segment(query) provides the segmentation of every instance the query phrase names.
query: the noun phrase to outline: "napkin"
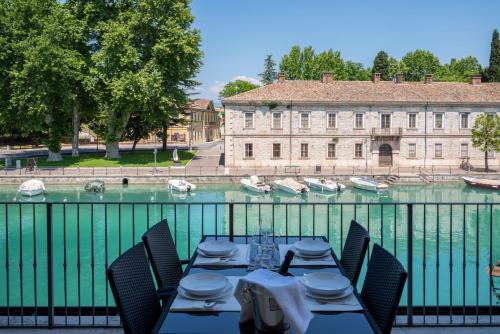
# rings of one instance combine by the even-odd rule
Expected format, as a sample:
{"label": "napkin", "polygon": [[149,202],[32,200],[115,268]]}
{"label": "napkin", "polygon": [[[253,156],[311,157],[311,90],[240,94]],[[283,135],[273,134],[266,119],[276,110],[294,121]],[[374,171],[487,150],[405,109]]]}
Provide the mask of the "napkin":
{"label": "napkin", "polygon": [[286,321],[290,323],[298,334],[305,333],[313,316],[307,306],[304,293],[298,281],[293,277],[287,277],[268,270],[259,269],[240,279],[235,290],[234,294],[237,300],[241,305],[240,322],[244,322],[253,319],[253,312],[251,303],[245,303],[243,295],[244,288],[250,283],[258,285],[266,289],[270,293],[282,310]]}
{"label": "napkin", "polygon": [[193,266],[203,266],[207,265],[222,266],[242,266],[249,265],[249,245],[243,244],[235,244],[238,250],[229,260],[225,260],[225,258],[217,257],[206,257],[198,253]]}
{"label": "napkin", "polygon": [[[291,266],[335,266],[337,265],[331,254],[325,257],[314,259],[316,258],[307,259],[296,256],[292,259]],[[279,246],[281,262],[283,260],[287,252],[294,245],[286,244],[280,244]]]}
{"label": "napkin", "polygon": [[201,312],[228,311],[238,311],[242,308],[239,303],[234,296],[234,291],[236,286],[238,282],[241,277],[231,276],[227,276],[227,278],[233,287],[232,291],[227,293],[224,297],[217,300],[217,304],[213,307],[208,309],[204,307],[205,302],[200,300],[192,300],[185,298],[178,294],[170,307],[170,311],[177,312],[184,312],[188,311]]}

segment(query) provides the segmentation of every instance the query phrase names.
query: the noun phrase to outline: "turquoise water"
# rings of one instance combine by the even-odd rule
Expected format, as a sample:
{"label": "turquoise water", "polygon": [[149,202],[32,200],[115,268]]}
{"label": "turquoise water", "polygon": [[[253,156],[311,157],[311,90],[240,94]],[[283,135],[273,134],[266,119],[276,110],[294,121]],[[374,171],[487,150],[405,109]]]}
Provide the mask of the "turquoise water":
{"label": "turquoise water", "polygon": [[[184,197],[169,193],[165,186],[110,186],[102,196],[85,193],[82,186],[48,186],[48,194],[33,200],[20,198],[16,193],[17,187],[3,187],[0,194],[0,203],[0,306],[47,306],[47,277],[46,204],[53,201],[53,229],[54,297],[56,306],[94,306],[113,305],[112,297],[106,286],[105,269],[117,256],[139,240],[147,227],[166,217],[177,240],[178,251],[183,258],[189,257],[203,234],[228,234],[228,205],[209,203],[244,202],[249,206],[234,204],[235,234],[251,234],[257,230],[260,222],[264,226],[273,226],[277,235],[326,235],[339,255],[341,244],[345,239],[350,220],[354,218],[368,228],[373,242],[381,243],[407,266],[407,207],[404,202],[443,203],[439,206],[418,204],[414,206],[413,239],[413,292],[415,305],[477,305],[495,304],[485,270],[490,261],[500,260],[500,193],[469,188],[460,183],[421,186],[414,185],[392,186],[388,196],[381,197],[369,192],[349,188],[337,196],[330,196],[314,193],[301,197],[278,192],[268,196],[256,196],[235,185],[201,185],[192,196]],[[450,202],[482,203],[466,205],[449,205]],[[407,303],[405,294],[402,304]]]}

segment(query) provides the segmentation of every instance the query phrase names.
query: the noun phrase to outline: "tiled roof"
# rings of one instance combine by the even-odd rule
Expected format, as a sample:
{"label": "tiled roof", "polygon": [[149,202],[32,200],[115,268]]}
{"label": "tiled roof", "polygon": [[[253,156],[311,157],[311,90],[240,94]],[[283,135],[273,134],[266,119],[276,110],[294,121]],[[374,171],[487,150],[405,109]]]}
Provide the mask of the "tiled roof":
{"label": "tiled roof", "polygon": [[199,109],[208,110],[213,108],[211,106],[212,102],[210,99],[193,99],[195,100],[191,100],[188,106],[191,109]]}
{"label": "tiled roof", "polygon": [[362,103],[408,102],[421,103],[471,103],[500,104],[500,83],[484,83],[480,84],[440,82],[435,82],[431,84],[425,84],[421,82],[411,82],[395,83],[391,81],[382,81],[375,83],[371,81],[334,81],[326,84],[320,81],[292,80],[285,80],[284,82],[267,85],[224,99],[223,104],[254,103],[267,101],[286,102]]}

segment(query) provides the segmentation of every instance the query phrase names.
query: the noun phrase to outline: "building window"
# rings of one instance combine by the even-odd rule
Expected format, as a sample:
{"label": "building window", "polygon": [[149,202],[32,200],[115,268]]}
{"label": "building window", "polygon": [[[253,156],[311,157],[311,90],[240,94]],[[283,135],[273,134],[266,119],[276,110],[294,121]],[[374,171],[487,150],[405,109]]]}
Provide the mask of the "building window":
{"label": "building window", "polygon": [[437,129],[443,129],[443,124],[444,114],[440,113],[436,113],[435,115],[434,113],[434,128]]}
{"label": "building window", "polygon": [[441,158],[443,157],[442,152],[442,144],[440,143],[436,143],[435,146],[435,158]]}
{"label": "building window", "polygon": [[417,127],[417,114],[415,113],[409,113],[408,116],[408,128],[412,129],[416,129]]}
{"label": "building window", "polygon": [[460,116],[460,128],[463,129],[468,129],[469,127],[469,114],[467,113],[461,113]]}
{"label": "building window", "polygon": [[381,114],[380,123],[380,127],[384,129],[387,129],[391,127],[391,115],[389,114]]}
{"label": "building window", "polygon": [[272,128],[275,129],[281,129],[282,127],[282,113],[280,112],[273,112],[272,115]]}
{"label": "building window", "polygon": [[281,156],[281,144],[277,143],[273,143],[272,149],[273,149],[272,153],[272,157],[275,158],[280,158]]}
{"label": "building window", "polygon": [[363,156],[363,144],[359,143],[356,143],[355,146],[355,158],[362,158]]}
{"label": "building window", "polygon": [[460,157],[463,158],[467,158],[468,156],[468,145],[467,143],[463,143],[461,144]]}
{"label": "building window", "polygon": [[335,158],[336,156],[336,144],[334,143],[328,143],[328,145],[327,154],[328,158]]}
{"label": "building window", "polygon": [[300,114],[300,128],[305,129],[309,128],[310,126],[310,114],[306,112],[304,112]]}
{"label": "building window", "polygon": [[408,157],[411,158],[416,158],[416,145],[415,143],[411,143],[409,144],[408,145]]}
{"label": "building window", "polygon": [[328,119],[327,120],[327,124],[328,128],[335,128],[337,127],[336,120],[336,113],[328,113],[327,115]]}
{"label": "building window", "polygon": [[252,158],[254,157],[253,152],[253,144],[251,143],[246,143],[245,146],[245,158]]}
{"label": "building window", "polygon": [[252,112],[245,112],[244,117],[244,127],[247,128],[253,128],[254,126],[254,113]]}
{"label": "building window", "polygon": [[364,114],[362,113],[356,113],[355,116],[355,128],[363,128],[364,126]]}
{"label": "building window", "polygon": [[302,143],[301,146],[301,158],[308,158],[309,156],[308,148],[308,144],[304,143]]}

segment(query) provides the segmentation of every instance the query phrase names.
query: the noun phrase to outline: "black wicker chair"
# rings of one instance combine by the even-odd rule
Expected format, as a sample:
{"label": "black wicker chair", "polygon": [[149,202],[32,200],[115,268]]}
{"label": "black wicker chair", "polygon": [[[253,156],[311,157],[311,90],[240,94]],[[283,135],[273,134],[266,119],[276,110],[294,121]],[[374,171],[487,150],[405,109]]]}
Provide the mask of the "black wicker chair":
{"label": "black wicker chair", "polygon": [[150,270],[149,262],[142,243],[139,243],[124,253],[110,265],[106,273],[117,307],[124,330],[125,334],[137,334],[150,333],[153,329],[161,314],[161,307],[157,297],[156,290]]}
{"label": "black wicker chair", "polygon": [[346,240],[342,251],[340,263],[343,268],[346,275],[350,279],[353,286],[356,287],[360,273],[368,246],[370,239],[367,230],[354,220],[352,220],[350,226]]}
{"label": "black wicker chair", "polygon": [[404,287],[407,278],[407,274],[400,262],[394,256],[377,244],[374,244],[373,250],[361,294],[361,298],[382,333],[390,333],[393,325],[399,303]]}
{"label": "black wicker chair", "polygon": [[165,295],[176,290],[183,273],[182,264],[188,264],[188,260],[182,261],[180,260],[166,219],[164,219],[146,231],[142,237],[156,280],[158,287],[158,294]]}

